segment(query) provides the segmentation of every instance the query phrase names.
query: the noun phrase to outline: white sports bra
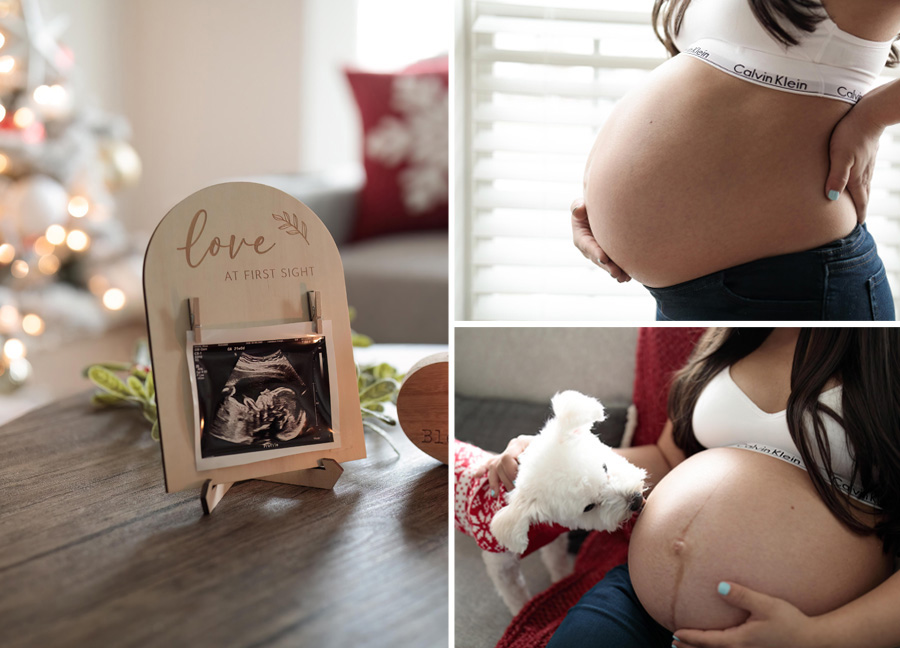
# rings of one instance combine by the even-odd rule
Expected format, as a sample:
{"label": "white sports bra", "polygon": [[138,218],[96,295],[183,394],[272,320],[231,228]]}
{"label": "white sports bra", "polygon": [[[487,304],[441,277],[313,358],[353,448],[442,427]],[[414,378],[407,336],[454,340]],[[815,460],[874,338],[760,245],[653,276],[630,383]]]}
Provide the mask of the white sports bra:
{"label": "white sports bra", "polygon": [[[811,33],[796,30],[799,44],[788,47],[778,41],[765,30],[754,15],[748,0],[691,0],[679,31],[674,40],[682,55],[694,57],[738,78],[770,88],[805,95],[822,96],[855,104],[875,83],[888,58],[893,40],[882,42],[866,40],[843,31],[828,17],[821,21]],[[791,24],[785,21],[786,29],[791,30]]]}
{"label": "white sports bra", "polygon": [[[790,435],[786,419],[786,410],[770,413],[762,410],[733,382],[728,366],[714,377],[700,394],[695,405],[692,421],[694,433],[698,442],[707,448],[720,447],[735,447],[767,454],[806,469],[799,452]],[[829,442],[836,487],[858,500],[877,508],[877,503],[868,495],[863,495],[858,485],[851,485],[849,479],[852,473],[853,464],[844,429],[830,416],[823,414],[822,419]],[[838,386],[821,393],[819,400],[840,415],[842,410],[842,387]]]}

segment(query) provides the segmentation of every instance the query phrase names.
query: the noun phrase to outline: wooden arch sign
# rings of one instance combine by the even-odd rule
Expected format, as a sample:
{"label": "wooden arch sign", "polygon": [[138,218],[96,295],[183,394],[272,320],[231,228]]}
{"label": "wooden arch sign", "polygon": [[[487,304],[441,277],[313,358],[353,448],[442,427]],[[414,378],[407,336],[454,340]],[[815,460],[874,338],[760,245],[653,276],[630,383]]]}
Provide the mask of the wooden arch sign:
{"label": "wooden arch sign", "polygon": [[152,234],[144,261],[144,292],[159,419],[166,492],[201,487],[204,510],[209,513],[233,482],[255,478],[331,488],[341,472],[340,463],[366,457],[343,271],[338,248],[323,223],[309,208],[288,194],[267,186],[248,182],[231,182],[208,187],[189,196],[169,211]]}

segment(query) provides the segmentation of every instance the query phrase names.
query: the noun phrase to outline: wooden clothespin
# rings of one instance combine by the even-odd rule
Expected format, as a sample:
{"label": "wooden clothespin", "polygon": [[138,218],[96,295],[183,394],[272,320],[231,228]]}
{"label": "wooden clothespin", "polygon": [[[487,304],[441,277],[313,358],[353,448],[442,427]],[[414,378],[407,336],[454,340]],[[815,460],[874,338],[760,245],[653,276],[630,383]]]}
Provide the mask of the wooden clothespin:
{"label": "wooden clothespin", "polygon": [[199,344],[202,343],[202,327],[200,313],[199,298],[193,297],[188,299],[188,308],[191,328],[193,332],[194,342]]}
{"label": "wooden clothespin", "polygon": [[323,333],[322,320],[321,297],[320,291],[308,291],[307,295],[310,317],[310,321],[314,323],[314,332],[319,334]]}

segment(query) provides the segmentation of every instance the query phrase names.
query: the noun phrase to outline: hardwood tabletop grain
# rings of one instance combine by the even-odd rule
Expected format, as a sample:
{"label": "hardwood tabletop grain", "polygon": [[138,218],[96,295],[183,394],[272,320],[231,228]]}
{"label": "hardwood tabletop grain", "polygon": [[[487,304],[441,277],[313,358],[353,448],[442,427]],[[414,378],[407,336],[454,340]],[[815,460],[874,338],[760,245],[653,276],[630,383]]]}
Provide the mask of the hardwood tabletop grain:
{"label": "hardwood tabletop grain", "polygon": [[350,647],[354,646],[445,647],[448,643],[448,469],[413,446],[398,428],[388,433],[403,453],[399,458],[381,437],[367,432],[368,458],[348,463],[333,492],[253,480],[235,484],[210,516],[203,516],[197,491],[165,494],[159,448],[136,409],[100,410],[93,407],[87,392],[43,408],[0,427],[0,646],[121,646]]}

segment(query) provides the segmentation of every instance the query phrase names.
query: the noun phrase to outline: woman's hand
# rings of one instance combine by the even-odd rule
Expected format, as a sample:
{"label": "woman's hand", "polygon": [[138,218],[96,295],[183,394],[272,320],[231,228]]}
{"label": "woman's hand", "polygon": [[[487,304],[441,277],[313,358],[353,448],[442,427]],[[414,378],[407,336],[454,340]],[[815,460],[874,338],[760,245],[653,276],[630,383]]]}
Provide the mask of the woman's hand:
{"label": "woman's hand", "polygon": [[608,257],[595,239],[590,227],[586,210],[583,199],[578,198],[571,205],[573,240],[574,244],[583,255],[591,261],[608,272],[615,279],[620,283],[630,281],[631,277]]}
{"label": "woman's hand", "polygon": [[838,122],[832,133],[829,150],[830,156],[830,169],[825,188],[825,193],[830,200],[837,200],[846,187],[857,209],[858,223],[864,223],[870,194],[870,187],[879,141],[884,127],[871,118],[866,108],[867,95]]}
{"label": "woman's hand", "polygon": [[742,586],[731,583],[719,583],[719,593],[726,602],[733,606],[750,612],[750,617],[741,625],[723,630],[701,630],[679,629],[674,632],[673,645],[682,648],[810,648],[823,645],[816,635],[817,625],[814,617],[808,617],[787,601],[759,593]]}
{"label": "woman's hand", "polygon": [[530,444],[535,436],[521,435],[509,441],[506,449],[502,454],[493,456],[482,465],[474,474],[474,478],[480,478],[486,471],[492,491],[492,496],[496,496],[499,491],[499,484],[502,483],[508,491],[514,490],[514,483],[518,470],[518,457]]}

